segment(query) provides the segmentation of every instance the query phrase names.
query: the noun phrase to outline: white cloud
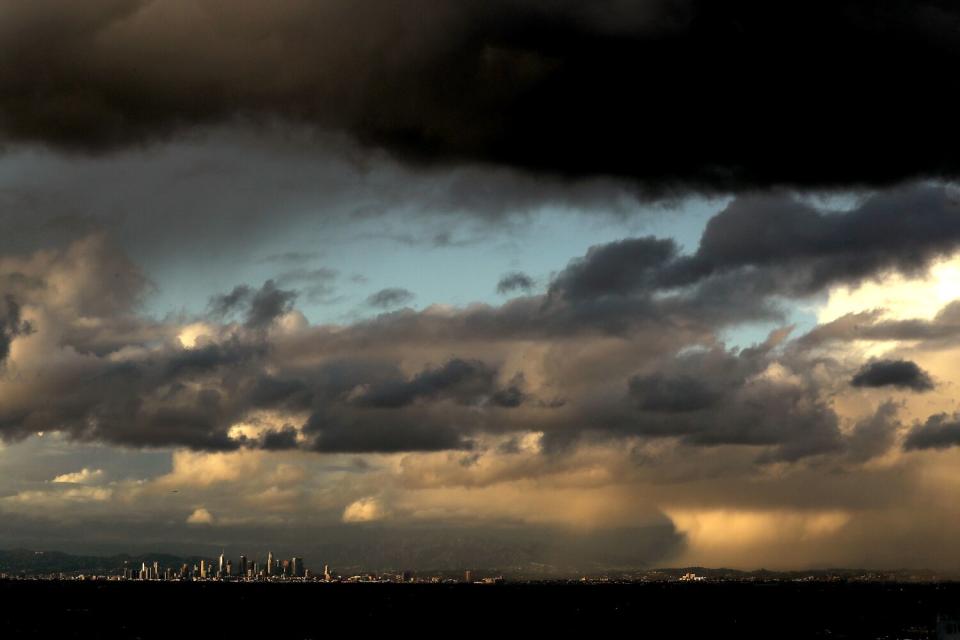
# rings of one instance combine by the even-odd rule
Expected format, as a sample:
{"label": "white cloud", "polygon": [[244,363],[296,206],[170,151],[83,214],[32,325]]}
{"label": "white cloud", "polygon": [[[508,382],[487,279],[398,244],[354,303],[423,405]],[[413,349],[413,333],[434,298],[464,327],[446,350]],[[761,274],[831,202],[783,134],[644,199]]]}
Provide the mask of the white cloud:
{"label": "white cloud", "polygon": [[186,487],[207,487],[215,484],[239,481],[256,475],[261,469],[264,456],[260,451],[243,450],[234,452],[219,452],[215,453],[195,452],[180,448],[172,453],[172,470],[167,474],[157,479],[155,485],[162,489],[170,489]]}
{"label": "white cloud", "polygon": [[83,503],[105,503],[111,500],[114,494],[112,489],[99,487],[76,487],[58,491],[42,491],[36,490],[22,491],[12,496],[3,499],[5,504],[12,507],[16,505],[35,507],[41,506],[47,508],[63,508],[70,504]]}
{"label": "white cloud", "polygon": [[378,499],[374,497],[366,497],[355,501],[346,507],[343,513],[343,521],[348,523],[363,522],[368,522],[382,519],[386,516],[385,509]]}
{"label": "white cloud", "polygon": [[98,484],[104,479],[104,471],[101,469],[84,468],[79,471],[71,473],[62,474],[55,477],[51,482],[58,483],[87,484]]}
{"label": "white cloud", "polygon": [[214,518],[210,511],[202,507],[199,507],[192,512],[186,519],[187,524],[200,525],[212,525],[214,522]]}

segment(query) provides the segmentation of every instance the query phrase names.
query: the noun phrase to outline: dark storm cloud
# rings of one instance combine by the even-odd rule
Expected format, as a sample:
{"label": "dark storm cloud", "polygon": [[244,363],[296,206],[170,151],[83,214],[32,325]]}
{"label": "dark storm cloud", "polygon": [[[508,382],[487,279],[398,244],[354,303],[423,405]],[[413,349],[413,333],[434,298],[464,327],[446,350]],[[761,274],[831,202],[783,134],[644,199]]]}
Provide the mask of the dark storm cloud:
{"label": "dark storm cloud", "polygon": [[252,289],[247,285],[238,285],[233,290],[228,293],[215,295],[210,300],[209,307],[212,314],[219,317],[225,317],[237,311],[248,304],[252,296]]}
{"label": "dark storm cloud", "polygon": [[291,311],[295,300],[297,296],[296,292],[279,289],[272,280],[268,280],[261,289],[253,294],[245,323],[248,328],[255,329],[264,329],[270,326],[274,320]]}
{"label": "dark storm cloud", "polygon": [[688,304],[732,308],[751,300],[756,302],[774,296],[799,297],[815,294],[836,283],[855,283],[894,271],[910,275],[921,275],[935,259],[948,255],[960,247],[960,201],[950,187],[920,185],[889,190],[868,196],[849,211],[823,211],[791,195],[743,196],[733,200],[727,207],[708,221],[695,253],[681,256],[675,241],[652,237],[632,238],[592,247],[582,259],[573,260],[551,283],[549,297],[581,302],[609,297],[645,297],[659,291],[693,290],[686,298]]}
{"label": "dark storm cloud", "polygon": [[529,399],[529,395],[524,391],[525,381],[525,377],[522,372],[515,375],[506,387],[496,390],[490,397],[490,401],[493,405],[506,408],[515,408],[520,406]]}
{"label": "dark storm cloud", "polygon": [[261,375],[248,382],[244,390],[245,396],[251,407],[257,409],[273,409],[287,411],[304,411],[309,409],[313,400],[313,393],[307,383],[300,379],[294,378],[281,378],[265,375]]}
{"label": "dark storm cloud", "polygon": [[572,261],[565,270],[560,273],[551,285],[550,294],[560,291],[566,298],[576,300],[612,295],[624,296],[636,293],[645,293],[660,286],[658,280],[662,269],[677,257],[677,245],[673,240],[650,237],[628,239],[591,247],[584,258]]}
{"label": "dark storm cloud", "polygon": [[73,149],[101,150],[152,140],[194,127],[239,117],[280,118],[340,130],[366,144],[381,146],[414,161],[494,163],[569,176],[608,174],[633,178],[654,189],[688,186],[725,189],[776,184],[823,186],[890,182],[910,177],[955,175],[959,164],[951,154],[929,149],[931,139],[942,149],[956,148],[949,78],[960,57],[955,35],[960,13],[948,2],[895,0],[878,5],[853,0],[719,3],[700,0],[562,2],[515,0],[326,2],[242,0],[226,5],[208,0],[92,0],[79,5],[61,0],[45,0],[8,7],[0,33],[0,126],[8,138],[40,141]]}
{"label": "dark storm cloud", "polygon": [[673,413],[702,410],[714,405],[720,398],[720,394],[712,390],[702,381],[687,374],[669,378],[659,373],[642,376],[637,376],[630,380],[629,387],[630,393],[637,401],[638,406],[641,410]]}
{"label": "dark storm cloud", "polygon": [[475,402],[479,397],[492,393],[496,372],[482,362],[454,359],[438,368],[426,369],[409,380],[396,380],[379,384],[368,388],[353,400],[357,405],[374,408],[398,408],[407,406],[420,399],[450,398],[462,403]]}
{"label": "dark storm cloud", "polygon": [[520,272],[511,272],[503,276],[499,281],[496,289],[499,294],[504,295],[517,291],[521,291],[529,293],[535,286],[534,280],[527,274]]}
{"label": "dark storm cloud", "polygon": [[228,293],[214,296],[210,299],[209,308],[214,317],[225,318],[239,311],[244,311],[245,315],[244,323],[247,328],[264,330],[271,325],[273,321],[291,311],[297,296],[295,291],[279,289],[273,280],[267,280],[259,290],[241,284]]}
{"label": "dark storm cloud", "polygon": [[9,355],[12,341],[18,336],[31,334],[33,330],[31,323],[21,318],[21,307],[13,296],[8,294],[0,298],[0,366],[2,366]]}
{"label": "dark storm cloud", "polygon": [[955,414],[951,416],[945,413],[930,416],[923,424],[916,424],[910,431],[904,441],[904,449],[908,451],[928,449],[944,449],[960,445],[960,415]]}
{"label": "dark storm cloud", "polygon": [[369,296],[366,301],[369,306],[385,309],[402,305],[408,303],[414,299],[415,295],[411,292],[403,288],[385,288]]}
{"label": "dark storm cloud", "polygon": [[784,370],[778,348],[786,337],[785,332],[775,332],[766,342],[737,353],[719,349],[692,351],[656,364],[656,372],[635,375],[628,382],[627,398],[629,405],[620,413],[598,418],[591,429],[600,434],[636,434],[651,437],[679,437],[686,443],[701,446],[748,445],[766,448],[759,458],[761,462],[794,461],[810,456],[843,451],[845,445],[836,413],[821,399],[819,386],[809,375],[809,365],[802,361],[784,362],[792,369]]}
{"label": "dark storm cloud", "polygon": [[864,365],[851,379],[851,385],[858,387],[868,387],[873,388],[889,386],[921,392],[932,390],[935,386],[931,376],[914,362],[906,360],[878,360]]}
{"label": "dark storm cloud", "polygon": [[799,295],[813,293],[838,282],[855,282],[894,270],[907,274],[922,274],[933,260],[951,253],[960,245],[960,199],[949,187],[921,185],[894,189],[870,195],[848,212],[822,211],[791,196],[748,196],[738,198],[708,222],[697,250],[692,256],[678,260],[664,277],[665,284],[681,284],[739,270],[751,269],[761,273],[745,274],[771,293]]}
{"label": "dark storm cloud", "polygon": [[267,350],[267,344],[242,340],[234,336],[220,342],[205,344],[193,349],[173,351],[166,354],[162,370],[165,380],[174,379],[186,375],[202,374],[222,368],[232,368],[241,366],[265,355]]}
{"label": "dark storm cloud", "polygon": [[286,425],[281,429],[268,431],[263,435],[261,445],[262,449],[274,451],[296,449],[298,445],[297,440],[298,430],[294,427],[290,425]]}
{"label": "dark storm cloud", "polygon": [[220,344],[210,344],[196,350],[184,350],[171,347],[156,351],[150,359],[116,364],[105,360],[75,364],[45,381],[49,395],[43,403],[11,408],[0,413],[3,437],[16,440],[38,430],[58,429],[81,441],[104,441],[134,447],[186,446],[197,450],[234,450],[242,444],[228,435],[229,428],[247,411],[245,400],[237,395],[235,385],[263,365],[264,345],[229,340]]}
{"label": "dark storm cloud", "polygon": [[423,452],[451,450],[470,450],[473,446],[472,441],[456,425],[442,422],[415,420],[409,421],[400,415],[389,421],[374,418],[368,415],[360,415],[348,420],[327,420],[327,416],[315,413],[304,427],[304,432],[313,438],[310,448],[315,451],[326,453],[374,453]]}

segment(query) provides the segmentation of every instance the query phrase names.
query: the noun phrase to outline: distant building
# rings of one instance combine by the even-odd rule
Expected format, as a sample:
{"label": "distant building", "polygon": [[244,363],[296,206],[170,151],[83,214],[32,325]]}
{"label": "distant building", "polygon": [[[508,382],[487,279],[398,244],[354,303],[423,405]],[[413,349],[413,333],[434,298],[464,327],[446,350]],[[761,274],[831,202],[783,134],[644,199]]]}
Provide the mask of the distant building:
{"label": "distant building", "polygon": [[469,583],[473,582],[473,578],[472,571],[468,570],[465,571],[464,579],[466,583]]}
{"label": "distant building", "polygon": [[239,564],[239,576],[246,576],[248,570],[247,561],[247,557],[241,554]]}
{"label": "distant building", "polygon": [[707,579],[703,576],[699,576],[689,571],[679,578],[680,581],[691,582],[697,582],[704,581]]}
{"label": "distant building", "polygon": [[266,569],[266,573],[268,576],[272,575],[274,568],[274,557],[272,551],[268,552]]}
{"label": "distant building", "polygon": [[293,557],[291,560],[291,571],[293,577],[302,577],[303,573],[303,563],[301,558],[297,557]]}

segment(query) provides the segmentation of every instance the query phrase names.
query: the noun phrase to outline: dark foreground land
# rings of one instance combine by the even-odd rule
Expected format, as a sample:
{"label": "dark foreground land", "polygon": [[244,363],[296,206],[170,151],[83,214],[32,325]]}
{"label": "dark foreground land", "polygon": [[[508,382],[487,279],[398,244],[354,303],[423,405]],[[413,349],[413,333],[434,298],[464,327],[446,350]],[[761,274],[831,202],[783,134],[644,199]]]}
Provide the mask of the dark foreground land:
{"label": "dark foreground land", "polygon": [[158,583],[0,581],[0,638],[160,638],[183,637],[230,638],[322,638],[350,634],[388,633],[398,637],[475,636],[502,637],[518,633],[579,632],[594,637],[611,631],[637,638],[933,638],[937,614],[960,613],[960,584],[779,583],[775,584],[518,584],[494,585]]}

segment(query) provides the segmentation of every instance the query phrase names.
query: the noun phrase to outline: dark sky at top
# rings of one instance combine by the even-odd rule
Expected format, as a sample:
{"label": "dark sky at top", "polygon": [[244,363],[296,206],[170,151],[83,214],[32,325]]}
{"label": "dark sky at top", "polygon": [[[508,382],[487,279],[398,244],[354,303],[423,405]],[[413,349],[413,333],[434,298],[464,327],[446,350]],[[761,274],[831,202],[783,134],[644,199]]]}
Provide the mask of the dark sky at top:
{"label": "dark sky at top", "polygon": [[563,0],[380,0],[199,1],[93,0],[79,4],[40,0],[6,5],[0,28],[0,128],[10,139],[39,141],[65,149],[99,152],[158,139],[202,125],[242,118],[256,120],[278,118],[344,132],[362,143],[385,148],[407,160],[426,163],[482,162],[571,177],[606,175],[627,177],[653,193],[682,188],[733,190],[782,185],[825,187],[886,184],[914,177],[953,177],[958,169],[953,76],[960,60],[960,10],[951,2],[896,0],[877,2],[787,0],[783,2],[668,0],[575,2]]}

